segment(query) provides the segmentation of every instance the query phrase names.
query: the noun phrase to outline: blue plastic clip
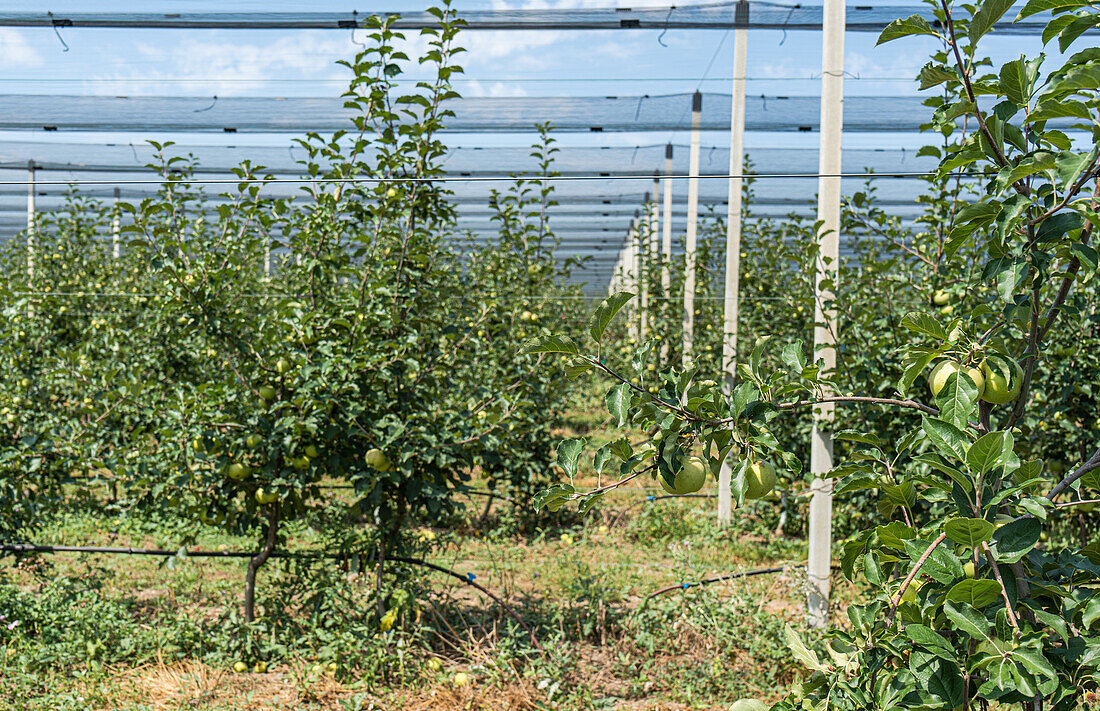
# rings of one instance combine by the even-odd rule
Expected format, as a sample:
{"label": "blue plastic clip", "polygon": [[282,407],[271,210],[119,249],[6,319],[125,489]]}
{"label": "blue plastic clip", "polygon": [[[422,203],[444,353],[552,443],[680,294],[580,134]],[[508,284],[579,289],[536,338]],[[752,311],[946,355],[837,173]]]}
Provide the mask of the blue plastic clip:
{"label": "blue plastic clip", "polygon": [[691,588],[691,583],[682,583],[682,588],[684,589],[688,589],[690,586]]}
{"label": "blue plastic clip", "polygon": [[647,501],[653,501],[655,500],[655,496],[653,495],[648,495],[646,498]]}
{"label": "blue plastic clip", "polygon": [[477,576],[475,574],[471,573],[467,573],[467,578],[468,582],[471,582],[475,580]]}

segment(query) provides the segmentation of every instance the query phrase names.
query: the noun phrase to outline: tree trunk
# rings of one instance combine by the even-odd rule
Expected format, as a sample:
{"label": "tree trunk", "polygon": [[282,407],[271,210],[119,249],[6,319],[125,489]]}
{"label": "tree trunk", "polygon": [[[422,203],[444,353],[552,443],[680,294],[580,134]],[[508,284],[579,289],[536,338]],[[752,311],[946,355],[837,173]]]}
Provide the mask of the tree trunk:
{"label": "tree trunk", "polygon": [[251,623],[255,620],[255,590],[256,576],[259,569],[270,557],[276,546],[279,509],[279,502],[274,502],[268,516],[268,528],[265,542],[263,547],[258,554],[250,559],[246,575],[246,584],[244,608],[246,622]]}

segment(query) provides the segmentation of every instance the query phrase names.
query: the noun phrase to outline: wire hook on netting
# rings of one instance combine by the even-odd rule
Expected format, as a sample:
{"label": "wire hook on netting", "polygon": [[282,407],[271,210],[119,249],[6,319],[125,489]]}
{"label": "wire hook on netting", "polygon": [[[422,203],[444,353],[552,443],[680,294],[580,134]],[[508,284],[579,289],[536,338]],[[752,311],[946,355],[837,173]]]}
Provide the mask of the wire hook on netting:
{"label": "wire hook on netting", "polygon": [[63,47],[63,52],[68,52],[71,50],[59,32],[59,28],[63,26],[72,26],[71,20],[62,18],[55,18],[52,12],[47,13],[51,20],[52,26],[59,41]]}
{"label": "wire hook on netting", "polygon": [[671,17],[677,6],[674,5],[670,6],[668,14],[665,20],[665,25],[661,33],[657,38],[657,43],[666,48],[669,46],[663,42],[663,38],[669,28]]}
{"label": "wire hook on netting", "polygon": [[208,106],[204,108],[195,110],[192,112],[196,113],[205,112],[211,110],[217,104],[218,98],[215,94],[212,98],[212,103]]}
{"label": "wire hook on netting", "polygon": [[782,36],[778,46],[783,46],[787,37],[787,26],[794,12],[802,6],[797,4],[790,7],[787,17],[785,18],[781,27],[782,32]]}
{"label": "wire hook on netting", "polygon": [[350,39],[351,43],[357,46],[361,47],[365,49],[368,44],[360,42],[356,40],[356,32],[358,27],[353,26],[350,30]]}

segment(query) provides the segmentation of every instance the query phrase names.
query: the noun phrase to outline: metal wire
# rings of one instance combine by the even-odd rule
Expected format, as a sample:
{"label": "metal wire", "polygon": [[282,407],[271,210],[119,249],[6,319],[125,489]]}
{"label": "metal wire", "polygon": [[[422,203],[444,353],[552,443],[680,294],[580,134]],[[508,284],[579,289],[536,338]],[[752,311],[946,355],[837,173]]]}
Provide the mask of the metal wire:
{"label": "metal wire", "polygon": [[[427,177],[311,178],[251,178],[229,179],[178,179],[173,182],[180,185],[219,184],[231,185],[253,184],[386,184],[513,182],[517,180],[553,182],[602,181],[653,181],[654,175],[601,175],[551,176],[535,174],[516,174],[504,176],[449,176]],[[696,176],[677,174],[658,176],[663,179],[686,180],[694,177],[701,180],[719,179],[726,180],[737,178],[751,180],[763,179],[876,178],[917,178],[935,176],[934,172],[915,171],[911,172],[870,173],[832,173],[716,174],[707,174]],[[170,181],[158,179],[118,180],[34,180],[33,185],[160,185]],[[981,177],[983,173],[969,172],[944,173],[941,177]],[[24,186],[29,184],[28,180],[0,181],[2,186]]]}

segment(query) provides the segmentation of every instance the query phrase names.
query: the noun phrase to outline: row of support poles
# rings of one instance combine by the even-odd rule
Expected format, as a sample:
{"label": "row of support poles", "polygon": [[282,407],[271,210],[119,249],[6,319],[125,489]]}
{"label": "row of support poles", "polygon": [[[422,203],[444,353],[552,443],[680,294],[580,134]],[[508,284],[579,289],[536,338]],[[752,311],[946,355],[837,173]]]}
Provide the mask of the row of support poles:
{"label": "row of support poles", "polygon": [[[732,95],[730,152],[725,273],[722,363],[726,388],[732,388],[736,373],[739,302],[740,253],[742,223],[742,199],[744,160],[745,84],[747,58],[747,29],[735,29],[734,34],[734,51]],[[730,522],[732,514],[732,498],[731,494],[732,470],[728,461],[724,459],[719,473],[717,518],[721,525]]]}
{"label": "row of support poles", "polygon": [[[818,204],[818,219],[821,225],[818,236],[819,248],[815,273],[814,360],[822,359],[826,373],[836,369],[836,312],[832,305],[838,277],[842,154],[845,0],[824,0],[823,17],[822,89],[821,102]],[[808,582],[810,586],[808,613],[810,625],[824,627],[827,621],[830,589],[832,481],[821,477],[833,467],[833,445],[831,432],[834,410],[832,402],[814,408],[811,438],[811,472],[814,476],[809,516]]]}
{"label": "row of support poles", "polygon": [[692,361],[694,334],[694,317],[695,305],[697,233],[700,153],[700,132],[702,105],[702,94],[697,90],[693,96],[691,120],[691,134],[689,152],[689,167],[687,221],[685,237],[685,264],[682,362],[684,368],[689,367]]}

